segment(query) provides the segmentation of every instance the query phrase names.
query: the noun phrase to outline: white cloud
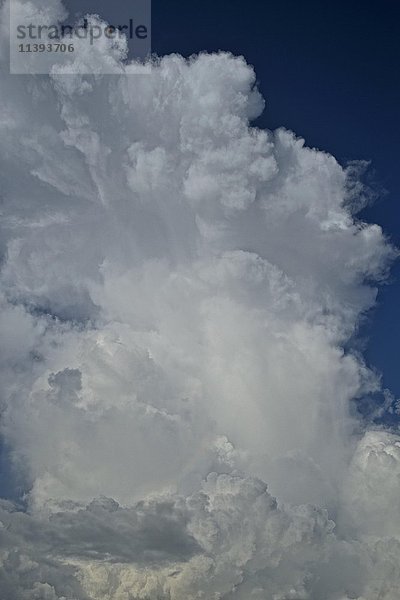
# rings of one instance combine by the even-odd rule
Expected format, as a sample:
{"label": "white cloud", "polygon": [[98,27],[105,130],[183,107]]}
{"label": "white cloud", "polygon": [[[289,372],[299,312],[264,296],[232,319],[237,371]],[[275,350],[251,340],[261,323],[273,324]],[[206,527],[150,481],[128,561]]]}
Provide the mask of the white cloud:
{"label": "white cloud", "polygon": [[248,125],[264,108],[252,70],[243,59],[224,53],[184,59],[175,55],[156,60],[151,75],[128,75],[96,78],[84,76],[8,77],[6,62],[1,63],[0,133],[2,215],[1,320],[2,433],[13,468],[25,492],[23,509],[3,502],[0,582],[4,600],[157,600],[223,599],[395,600],[399,585],[397,567],[400,546],[398,488],[400,438],[395,432],[362,431],[351,400],[381,388],[378,378],[348,346],[364,313],[375,304],[378,283],[384,279],[395,253],[378,226],[361,223],[354,218],[366,192],[356,182],[356,168],[343,169],[331,155],[307,147],[289,131],[262,131]]}

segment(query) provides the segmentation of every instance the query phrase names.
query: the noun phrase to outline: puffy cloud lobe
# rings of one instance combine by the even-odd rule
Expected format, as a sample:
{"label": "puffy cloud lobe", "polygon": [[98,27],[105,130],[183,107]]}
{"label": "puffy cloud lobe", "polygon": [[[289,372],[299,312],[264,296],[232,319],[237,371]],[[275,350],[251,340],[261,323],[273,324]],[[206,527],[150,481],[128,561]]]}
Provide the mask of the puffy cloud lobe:
{"label": "puffy cloud lobe", "polygon": [[400,478],[400,439],[396,434],[379,431],[372,431],[367,433],[358,445],[350,466],[344,491],[344,505],[347,515],[345,522],[347,527],[356,527],[364,533],[379,536],[383,534],[387,536],[399,535],[399,527],[398,516],[400,508],[399,506],[398,489]]}
{"label": "puffy cloud lobe", "polygon": [[[50,77],[9,77],[2,62],[0,137],[2,196],[1,331],[2,434],[19,487],[24,488],[25,511],[4,503],[2,510],[1,582],[5,600],[17,600],[247,599],[390,600],[397,597],[399,547],[397,486],[399,436],[381,431],[360,433],[360,425],[350,406],[353,399],[380,389],[379,379],[348,346],[363,315],[375,302],[378,285],[396,254],[378,226],[359,222],[354,215],[366,198],[353,164],[344,170],[331,155],[309,148],[289,131],[263,131],[248,125],[264,108],[253,70],[241,59],[224,53],[184,59],[175,55],[153,61],[151,75],[132,75],[138,67],[117,62],[113,78],[55,73]],[[95,59],[107,61],[107,47]]]}

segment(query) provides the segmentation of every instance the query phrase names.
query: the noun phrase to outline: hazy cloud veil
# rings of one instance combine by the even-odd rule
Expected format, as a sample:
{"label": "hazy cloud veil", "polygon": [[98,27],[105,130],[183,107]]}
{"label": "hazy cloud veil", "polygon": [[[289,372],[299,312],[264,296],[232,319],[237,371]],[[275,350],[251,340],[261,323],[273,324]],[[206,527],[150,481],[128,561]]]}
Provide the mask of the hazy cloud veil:
{"label": "hazy cloud veil", "polygon": [[[132,67],[123,65],[124,43],[115,59],[115,76],[7,76],[7,27],[3,19],[0,104],[1,202],[1,436],[16,493],[0,507],[0,587],[2,600],[397,600],[400,583],[400,436],[360,422],[352,401],[381,389],[378,377],[366,367],[353,343],[360,319],[376,301],[376,285],[384,280],[395,253],[378,226],[359,222],[354,214],[364,195],[353,166],[346,171],[328,154],[308,148],[289,131],[266,132],[248,125],[264,108],[251,66],[229,54],[203,55],[187,60],[175,55],[156,61],[151,75],[127,75]],[[108,60],[112,42],[102,47],[99,60]],[[35,0],[43,18],[48,3]],[[61,7],[51,2],[52,18]]]}

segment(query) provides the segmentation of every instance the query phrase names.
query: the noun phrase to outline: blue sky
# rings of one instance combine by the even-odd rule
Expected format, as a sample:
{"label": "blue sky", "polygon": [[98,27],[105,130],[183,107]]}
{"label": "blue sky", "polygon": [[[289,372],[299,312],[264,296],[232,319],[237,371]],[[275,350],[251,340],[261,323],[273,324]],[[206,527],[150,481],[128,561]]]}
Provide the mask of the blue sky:
{"label": "blue sky", "polygon": [[[241,54],[255,67],[261,91],[267,102],[266,109],[258,124],[272,129],[283,126],[305,137],[307,145],[331,152],[342,163],[359,159],[371,161],[369,177],[381,195],[373,206],[363,211],[361,217],[381,225],[395,244],[400,246],[400,183],[398,175],[399,151],[398,147],[400,91],[400,5],[395,1],[366,2],[358,0],[325,3],[317,0],[248,0],[207,0],[187,2],[152,0],[152,49],[159,55],[177,52],[185,56],[202,51],[228,50],[236,54]],[[397,358],[397,342],[400,337],[400,320],[397,313],[400,300],[400,264],[393,268],[391,284],[380,291],[379,302],[364,330],[364,337],[370,339],[365,354],[368,361],[383,373],[384,386],[400,397],[400,375]],[[97,11],[108,20],[129,18],[133,13],[131,3],[126,0],[107,2],[103,0],[69,0],[67,4],[72,12],[83,10]]]}

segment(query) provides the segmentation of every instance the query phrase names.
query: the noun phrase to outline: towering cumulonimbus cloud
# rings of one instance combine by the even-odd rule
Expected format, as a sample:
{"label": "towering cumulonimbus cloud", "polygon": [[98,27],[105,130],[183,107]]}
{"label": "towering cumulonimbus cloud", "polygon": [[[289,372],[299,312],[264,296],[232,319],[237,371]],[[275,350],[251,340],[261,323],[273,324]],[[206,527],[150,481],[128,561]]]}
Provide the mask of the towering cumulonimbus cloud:
{"label": "towering cumulonimbus cloud", "polygon": [[[354,163],[343,169],[331,155],[308,147],[289,130],[265,131],[249,125],[264,109],[251,66],[227,53],[203,54],[187,60],[175,55],[153,60],[151,74],[138,75],[135,65],[123,64],[124,40],[118,53],[104,42],[95,60],[115,60],[115,76],[87,76],[56,71],[50,76],[9,76],[7,61],[1,63],[0,115],[1,195],[1,433],[12,493],[0,505],[0,587],[2,600],[385,600],[398,599],[400,546],[400,435],[360,422],[353,401],[380,390],[379,377],[366,366],[353,344],[360,320],[375,303],[377,291],[396,253],[379,228],[356,219],[365,194]],[[7,32],[3,18],[1,46],[7,48]],[[62,6],[51,3],[52,18]],[[42,20],[48,4],[40,2]]]}

